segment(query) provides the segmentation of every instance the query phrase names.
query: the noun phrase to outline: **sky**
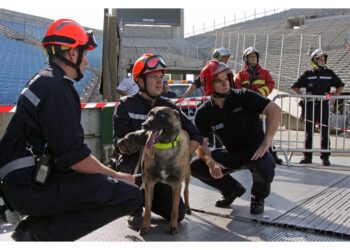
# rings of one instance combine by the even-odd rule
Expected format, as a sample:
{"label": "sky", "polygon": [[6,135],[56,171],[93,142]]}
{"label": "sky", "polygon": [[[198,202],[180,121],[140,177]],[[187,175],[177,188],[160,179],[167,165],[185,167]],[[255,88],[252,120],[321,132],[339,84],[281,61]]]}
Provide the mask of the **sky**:
{"label": "sky", "polygon": [[27,1],[21,0],[9,0],[5,3],[1,3],[0,8],[3,8],[53,19],[66,18],[72,19],[80,23],[84,26],[98,29],[102,29],[103,25],[103,8],[184,8],[185,28],[185,34],[193,31],[193,25],[196,32],[203,32],[203,23],[207,30],[209,26],[213,26],[215,18],[216,27],[220,23],[231,20],[233,21],[236,14],[236,20],[240,18],[254,14],[254,7],[257,13],[263,13],[266,11],[275,9],[280,10],[290,8],[350,8],[349,1],[342,0],[332,1],[325,1],[319,0],[315,2],[318,6],[313,6],[312,3],[300,0],[293,0],[293,2],[281,1],[278,2],[270,0],[265,1],[253,0],[247,1],[221,0],[217,1],[199,0],[179,0],[175,1],[155,0],[96,0],[93,6],[91,0],[80,1],[76,0],[61,0],[51,5],[49,0],[31,0]]}

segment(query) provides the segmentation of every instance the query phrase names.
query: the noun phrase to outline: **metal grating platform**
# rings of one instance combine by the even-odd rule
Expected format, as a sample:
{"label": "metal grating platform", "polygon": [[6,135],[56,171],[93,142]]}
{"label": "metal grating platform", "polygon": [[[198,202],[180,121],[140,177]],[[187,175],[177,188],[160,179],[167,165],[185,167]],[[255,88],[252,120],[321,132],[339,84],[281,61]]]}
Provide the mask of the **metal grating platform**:
{"label": "metal grating platform", "polygon": [[322,232],[346,238],[350,238],[350,177],[346,177],[341,180],[311,199],[301,204],[273,221],[274,222],[279,224],[302,229],[310,229],[316,232]]}
{"label": "metal grating platform", "polygon": [[316,234],[308,232],[298,231],[290,229],[277,227],[273,227],[269,226],[270,227],[266,227],[257,234],[254,236],[248,238],[254,241],[260,240],[272,242],[278,241],[289,242],[304,242],[306,241],[311,242],[318,241],[327,242],[342,241],[341,239],[333,237]]}

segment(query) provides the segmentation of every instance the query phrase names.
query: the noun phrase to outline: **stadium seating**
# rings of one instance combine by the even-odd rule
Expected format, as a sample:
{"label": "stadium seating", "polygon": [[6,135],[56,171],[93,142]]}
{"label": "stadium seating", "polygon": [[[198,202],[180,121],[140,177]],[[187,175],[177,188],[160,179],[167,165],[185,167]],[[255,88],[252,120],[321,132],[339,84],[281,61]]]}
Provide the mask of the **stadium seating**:
{"label": "stadium seating", "polygon": [[[17,12],[11,21],[11,11],[6,11],[6,18],[0,18],[0,25],[2,29],[0,31],[0,92],[0,105],[9,104],[15,104],[18,98],[20,92],[33,75],[47,64],[47,58],[43,51],[39,46],[42,39],[48,26],[52,21],[48,20],[39,24],[35,22],[36,19],[25,14],[19,20]],[[97,33],[96,38],[98,45],[96,49],[87,54],[89,63],[88,69],[84,72],[84,78],[78,83],[74,84],[82,100],[86,100],[86,90],[89,86],[92,80],[96,78],[96,72],[101,71],[102,63],[102,36]],[[34,44],[27,44],[28,39],[37,42]],[[2,30],[6,30],[6,33],[1,33]]]}

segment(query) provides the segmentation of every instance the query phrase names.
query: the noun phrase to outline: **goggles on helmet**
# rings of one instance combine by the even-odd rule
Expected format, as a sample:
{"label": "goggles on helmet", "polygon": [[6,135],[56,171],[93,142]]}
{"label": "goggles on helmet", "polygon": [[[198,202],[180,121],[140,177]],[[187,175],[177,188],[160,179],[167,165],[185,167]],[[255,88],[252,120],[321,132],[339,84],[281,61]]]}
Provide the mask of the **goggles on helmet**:
{"label": "goggles on helmet", "polygon": [[143,73],[147,73],[148,71],[152,71],[158,68],[159,67],[162,69],[166,68],[167,66],[163,58],[159,55],[154,55],[148,58],[143,60],[145,64],[141,72],[140,73],[141,76]]}
{"label": "goggles on helmet", "polygon": [[92,30],[90,30],[86,32],[88,37],[88,40],[85,46],[86,46],[87,50],[92,50],[97,47],[97,45],[95,37]]}

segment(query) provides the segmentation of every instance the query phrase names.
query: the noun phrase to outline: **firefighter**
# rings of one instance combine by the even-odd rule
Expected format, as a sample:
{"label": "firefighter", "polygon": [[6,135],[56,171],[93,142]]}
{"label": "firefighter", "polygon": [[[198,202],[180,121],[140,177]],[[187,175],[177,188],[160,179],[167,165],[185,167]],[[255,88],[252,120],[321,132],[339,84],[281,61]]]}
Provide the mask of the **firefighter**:
{"label": "firefighter", "polygon": [[[221,62],[222,62],[227,65],[230,57],[231,55],[231,53],[229,49],[222,47],[220,48],[214,49],[211,60],[215,60]],[[200,76],[198,76],[192,83],[192,84],[183,95],[182,98],[184,98],[188,96],[196,89],[202,87],[200,80]],[[234,82],[234,75],[232,71],[231,71],[229,72],[228,73],[228,77],[230,84],[231,88],[233,86]],[[206,94],[205,90],[206,89],[203,89],[204,95],[211,95],[207,93]]]}
{"label": "firefighter", "polygon": [[131,213],[137,209],[142,201],[142,194],[134,183],[136,178],[131,175],[115,171],[105,166],[92,155],[91,151],[84,142],[84,132],[80,122],[81,116],[80,98],[73,84],[81,79],[88,63],[87,58],[87,52],[92,50],[97,46],[92,32],[86,32],[82,26],[70,19],[59,19],[50,25],[42,42],[42,46],[48,55],[49,65],[34,76],[26,85],[19,97],[16,110],[0,143],[0,170],[1,188],[8,202],[8,206],[27,217],[18,224],[12,236],[15,241],[73,241],[91,232],[116,219]]}
{"label": "firefighter", "polygon": [[[121,98],[120,103],[115,110],[114,119],[114,141],[115,143],[129,133],[138,130],[142,129],[142,124],[146,119],[149,112],[153,107],[160,106],[166,106],[179,111],[182,128],[188,132],[190,139],[190,149],[192,154],[202,142],[203,139],[198,130],[186,116],[167,98],[161,96],[164,73],[167,67],[163,58],[159,55],[154,55],[150,53],[146,53],[136,60],[133,69],[133,79],[139,85],[140,91],[139,93]],[[152,207],[152,211],[170,221],[172,206],[172,190],[170,186],[163,183],[157,183],[154,188],[154,193]],[[140,152],[130,155],[125,155],[115,152],[117,159],[115,164],[115,168],[120,171],[130,173],[141,173],[141,169],[138,164]],[[128,222],[129,227],[134,230],[139,230],[142,220],[142,205],[138,210],[129,217]],[[179,222],[185,217],[185,208],[182,198],[179,204]],[[137,185],[141,186],[141,182],[137,181]]]}
{"label": "firefighter", "polygon": [[[245,63],[245,67],[240,71],[236,75],[234,83],[234,88],[240,89],[245,88],[249,89],[265,97],[267,97],[273,90],[275,82],[273,80],[268,70],[267,70],[260,66],[259,61],[259,52],[253,47],[249,47],[243,51],[243,59]],[[283,162],[271,148],[270,151],[272,154],[276,164],[280,164]]]}
{"label": "firefighter", "polygon": [[[344,88],[344,84],[338,76],[330,69],[326,67],[328,55],[321,48],[317,48],[310,56],[310,62],[312,69],[305,71],[291,87],[296,94],[302,94],[300,88],[306,88],[306,95],[320,95],[324,96],[329,95],[332,87],[336,88],[334,95],[339,96]],[[330,149],[329,130],[329,99],[319,100],[307,99],[303,106],[306,118],[305,141],[305,149],[312,149],[313,139],[312,130],[316,123],[320,123],[321,137],[321,149]],[[302,164],[308,164],[312,163],[312,152],[304,152],[304,158],[299,162]],[[329,152],[322,152],[321,155],[322,162],[324,166],[329,166],[330,162],[329,158],[330,154]]]}
{"label": "firefighter", "polygon": [[[203,143],[196,152],[198,157],[193,158],[191,162],[191,172],[192,176],[209,185],[217,189],[221,192],[223,199],[216,202],[216,207],[228,207],[236,198],[241,196],[246,191],[244,187],[228,173],[243,169],[250,169],[253,179],[253,185],[251,189],[251,197],[250,212],[253,214],[262,214],[264,211],[264,200],[270,193],[270,187],[274,177],[275,171],[275,164],[273,158],[268,150],[271,145],[273,136],[278,129],[281,112],[279,107],[268,99],[259,95],[252,91],[245,89],[231,89],[228,81],[227,72],[231,70],[228,66],[223,63],[213,60],[206,65],[201,71],[200,78],[202,83],[210,95],[210,99],[203,103],[196,112],[195,119],[195,123],[204,138]],[[225,148],[210,151],[207,144],[209,132],[213,132],[218,139],[222,142]],[[267,125],[266,134],[263,133],[261,123],[258,116],[262,113],[267,115]]]}

